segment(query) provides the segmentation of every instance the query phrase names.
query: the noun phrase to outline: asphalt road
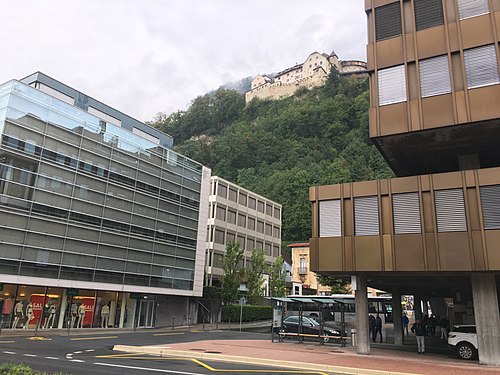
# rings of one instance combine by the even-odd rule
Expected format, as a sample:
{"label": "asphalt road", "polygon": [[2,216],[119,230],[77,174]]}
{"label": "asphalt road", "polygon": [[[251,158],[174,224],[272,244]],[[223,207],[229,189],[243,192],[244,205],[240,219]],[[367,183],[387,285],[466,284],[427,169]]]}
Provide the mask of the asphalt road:
{"label": "asphalt road", "polygon": [[229,374],[253,373],[266,374],[291,374],[295,372],[277,369],[219,362],[215,363],[209,363],[187,358],[169,358],[140,355],[130,355],[122,353],[113,352],[112,347],[119,344],[134,345],[146,345],[165,344],[179,342],[193,342],[201,340],[218,339],[241,339],[270,340],[269,334],[225,331],[188,331],[153,330],[130,333],[108,331],[100,334],[86,331],[65,335],[41,336],[45,339],[33,339],[29,337],[18,337],[0,336],[0,362],[25,363],[38,370],[49,372],[59,372],[76,375],[83,374],[146,374],[144,373],[195,375],[224,373]]}

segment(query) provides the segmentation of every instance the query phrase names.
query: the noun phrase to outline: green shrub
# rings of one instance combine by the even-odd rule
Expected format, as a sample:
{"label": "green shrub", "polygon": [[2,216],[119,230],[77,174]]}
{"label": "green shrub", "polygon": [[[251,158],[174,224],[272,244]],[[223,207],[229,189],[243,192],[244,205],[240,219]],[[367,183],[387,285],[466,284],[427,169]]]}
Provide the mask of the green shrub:
{"label": "green shrub", "polygon": [[[271,306],[263,306],[243,305],[242,317],[242,321],[246,322],[264,320],[268,320],[272,319],[273,310]],[[224,322],[230,321],[233,322],[239,321],[240,317],[240,313],[241,305],[226,305],[222,307],[222,313],[221,320]]]}
{"label": "green shrub", "polygon": [[[0,364],[0,375],[48,375],[49,373],[45,372],[41,372],[31,369],[28,365],[23,364],[2,363],[4,364]],[[63,375],[60,373],[51,373],[49,374],[56,375]]]}

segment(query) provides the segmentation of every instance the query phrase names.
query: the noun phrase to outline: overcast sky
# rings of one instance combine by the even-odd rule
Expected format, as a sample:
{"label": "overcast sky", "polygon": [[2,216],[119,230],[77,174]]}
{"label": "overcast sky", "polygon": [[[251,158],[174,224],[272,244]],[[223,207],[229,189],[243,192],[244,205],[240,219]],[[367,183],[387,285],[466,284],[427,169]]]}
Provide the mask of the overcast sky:
{"label": "overcast sky", "polygon": [[169,113],[187,107],[192,99],[225,83],[261,73],[277,72],[302,61],[313,51],[330,53],[333,49],[341,59],[366,59],[366,24],[363,0],[63,0],[3,0],[1,5],[2,15],[2,58],[0,62],[0,81],[4,82],[13,78],[19,79],[39,70],[105,103],[142,121],[151,120],[159,111]]}

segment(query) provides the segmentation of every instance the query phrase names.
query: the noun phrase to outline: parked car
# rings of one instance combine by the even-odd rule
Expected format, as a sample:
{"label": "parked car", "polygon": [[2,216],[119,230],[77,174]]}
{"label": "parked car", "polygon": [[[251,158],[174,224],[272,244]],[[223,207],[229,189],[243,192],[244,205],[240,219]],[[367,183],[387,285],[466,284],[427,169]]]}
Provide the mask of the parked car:
{"label": "parked car", "polygon": [[476,329],[476,325],[454,325],[448,335],[448,346],[456,355],[462,359],[469,360],[477,357],[478,349]]}
{"label": "parked car", "polygon": [[[310,317],[302,317],[302,333],[306,334],[319,335],[320,333],[320,323],[314,319]],[[282,325],[282,330],[287,333],[299,333],[299,316],[290,316],[283,320]],[[323,332],[323,336],[330,336],[341,337],[341,330],[333,328],[328,327],[324,327]],[[324,337],[325,342],[329,341],[328,337]]]}

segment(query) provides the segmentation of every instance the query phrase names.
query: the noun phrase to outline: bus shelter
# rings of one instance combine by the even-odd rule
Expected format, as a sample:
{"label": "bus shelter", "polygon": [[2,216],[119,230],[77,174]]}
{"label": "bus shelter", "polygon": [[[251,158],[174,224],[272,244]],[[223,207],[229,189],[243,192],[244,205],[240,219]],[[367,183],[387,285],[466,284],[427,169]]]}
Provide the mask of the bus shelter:
{"label": "bus shelter", "polygon": [[[281,341],[286,337],[296,337],[299,343],[303,342],[305,338],[317,338],[320,345],[330,341],[339,341],[344,347],[346,336],[344,312],[345,308],[345,302],[331,298],[311,297],[269,297],[273,305],[273,320],[271,329],[272,335],[272,341],[276,340]],[[328,327],[325,331],[324,318],[324,308],[338,303],[341,313],[341,327],[339,336],[331,336],[331,331]],[[317,318],[308,317],[304,317],[305,306],[313,304],[318,312]],[[312,320],[320,325],[314,329],[313,334],[306,324]],[[299,308],[294,310],[292,315],[290,313],[289,304],[293,304]],[[298,324],[289,325],[283,323],[292,320]]]}

